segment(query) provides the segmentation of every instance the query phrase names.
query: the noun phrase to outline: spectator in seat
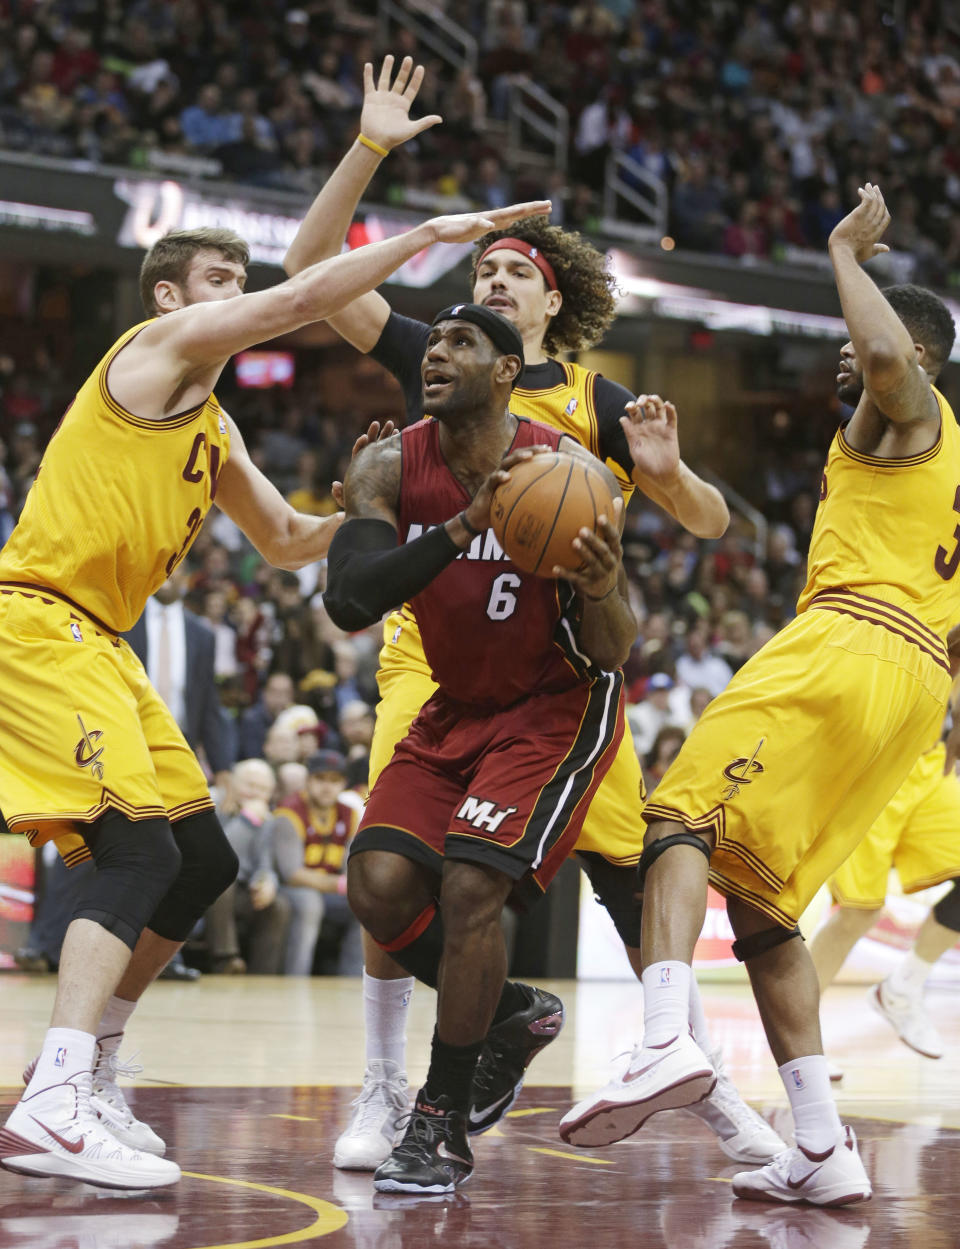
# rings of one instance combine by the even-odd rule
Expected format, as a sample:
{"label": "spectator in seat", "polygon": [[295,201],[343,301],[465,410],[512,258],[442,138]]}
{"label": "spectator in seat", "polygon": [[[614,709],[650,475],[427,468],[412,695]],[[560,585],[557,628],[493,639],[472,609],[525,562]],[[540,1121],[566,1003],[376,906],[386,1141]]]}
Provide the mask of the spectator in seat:
{"label": "spectator in seat", "polygon": [[291,911],[290,900],[278,890],[279,882],[275,866],[271,836],[270,804],[276,785],[273,769],[262,759],[245,759],[233,768],[232,791],[238,809],[224,824],[224,831],[240,862],[238,877],[206,913],[205,926],[214,972],[221,974],[241,974],[249,969],[252,974],[275,975],[281,971]]}
{"label": "spectator in seat", "polygon": [[304,790],[285,799],[276,809],[270,830],[282,889],[293,910],[283,971],[291,975],[310,975],[321,923],[325,917],[344,929],[337,974],[358,976],[363,968],[362,930],[349,908],[346,895],[346,851],[358,824],[363,801],[346,788],[347,759],[338,751],[319,750],[307,760],[307,781]]}

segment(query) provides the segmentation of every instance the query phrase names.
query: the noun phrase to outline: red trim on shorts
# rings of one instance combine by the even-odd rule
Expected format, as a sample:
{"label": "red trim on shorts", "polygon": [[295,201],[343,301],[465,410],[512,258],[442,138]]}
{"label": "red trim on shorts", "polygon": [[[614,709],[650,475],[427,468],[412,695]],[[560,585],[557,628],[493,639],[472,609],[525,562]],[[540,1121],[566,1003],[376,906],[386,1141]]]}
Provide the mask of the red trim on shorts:
{"label": "red trim on shorts", "polygon": [[389,953],[406,948],[422,935],[432,921],[437,912],[437,907],[436,903],[430,903],[402,933],[392,941],[387,943],[377,941],[381,949]]}

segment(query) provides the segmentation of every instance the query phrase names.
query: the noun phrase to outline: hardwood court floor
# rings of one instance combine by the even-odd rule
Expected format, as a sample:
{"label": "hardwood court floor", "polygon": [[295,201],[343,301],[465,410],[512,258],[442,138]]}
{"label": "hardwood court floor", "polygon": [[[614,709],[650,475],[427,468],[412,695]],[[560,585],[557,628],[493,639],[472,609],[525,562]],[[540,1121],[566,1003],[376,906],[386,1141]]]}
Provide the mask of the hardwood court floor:
{"label": "hardwood court floor", "polygon": [[[344,1249],[684,1249],[900,1249],[957,1249],[956,1181],[960,1166],[960,992],[931,991],[928,1002],[944,1036],[958,1048],[938,1063],[915,1056],[864,1003],[863,988],[837,987],[826,998],[824,1016],[829,1053],[847,1072],[838,1092],[842,1117],[856,1129],[876,1191],[873,1201],[841,1211],[764,1206],[733,1200],[728,1181],[735,1171],[698,1120],[678,1112],[657,1116],[632,1141],[607,1149],[576,1151],[559,1141],[555,1125],[573,1098],[606,1079],[608,1059],[628,1046],[640,1027],[639,991],[631,984],[551,983],[568,1004],[568,1024],[560,1039],[535,1061],[522,1098],[500,1127],[476,1142],[477,1170],[471,1183],[453,1197],[409,1198],[373,1194],[369,1175],[334,1171],[332,1147],[362,1072],[359,981],[330,979],[205,978],[194,984],[160,983],[152,989],[132,1022],[129,1039],[145,1069],[132,1096],[138,1113],[160,1131],[186,1175],[178,1187],[148,1196],[121,1196],[62,1181],[31,1180],[0,1171],[0,1249],[259,1249],[296,1243]],[[705,987],[708,1016],[738,1086],[785,1134],[790,1116],[747,990],[739,984]],[[35,1052],[52,1000],[52,977],[0,976],[0,1117],[16,1098],[20,1071]],[[412,1079],[423,1075],[434,1008],[433,993],[417,989],[409,1032]]]}

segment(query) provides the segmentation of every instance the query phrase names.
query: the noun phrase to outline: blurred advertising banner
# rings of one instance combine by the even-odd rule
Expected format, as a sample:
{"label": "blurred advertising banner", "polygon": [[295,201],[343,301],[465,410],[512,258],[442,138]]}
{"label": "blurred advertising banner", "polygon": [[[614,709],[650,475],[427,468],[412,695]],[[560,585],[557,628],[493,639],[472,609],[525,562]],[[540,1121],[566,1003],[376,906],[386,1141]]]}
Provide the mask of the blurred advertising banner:
{"label": "blurred advertising banner", "polygon": [[25,944],[33,912],[35,868],[35,852],[21,834],[0,833],[0,968],[14,966],[12,952]]}

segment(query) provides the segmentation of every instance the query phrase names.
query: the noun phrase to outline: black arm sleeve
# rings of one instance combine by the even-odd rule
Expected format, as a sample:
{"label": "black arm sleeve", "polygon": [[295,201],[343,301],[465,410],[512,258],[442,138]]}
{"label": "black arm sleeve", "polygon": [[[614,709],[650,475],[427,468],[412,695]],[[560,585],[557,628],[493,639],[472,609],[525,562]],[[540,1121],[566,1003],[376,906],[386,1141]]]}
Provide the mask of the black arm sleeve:
{"label": "black arm sleeve", "polygon": [[422,322],[391,312],[385,325],[380,338],[369,355],[389,371],[400,382],[403,392],[407,418],[413,421],[421,420],[423,412],[421,365],[431,327]]}
{"label": "black arm sleeve", "polygon": [[336,533],[328,553],[328,580],[322,601],[333,623],[347,632],[358,631],[376,622],[386,612],[422,591],[461,551],[442,525],[431,529],[412,542],[397,547],[397,529],[386,521],[368,518],[347,520]]}
{"label": "black arm sleeve", "polygon": [[594,380],[594,407],[597,415],[598,447],[602,461],[609,459],[621,466],[628,476],[632,475],[634,465],[620,420],[625,415],[624,408],[637,397],[625,387],[598,374]]}

